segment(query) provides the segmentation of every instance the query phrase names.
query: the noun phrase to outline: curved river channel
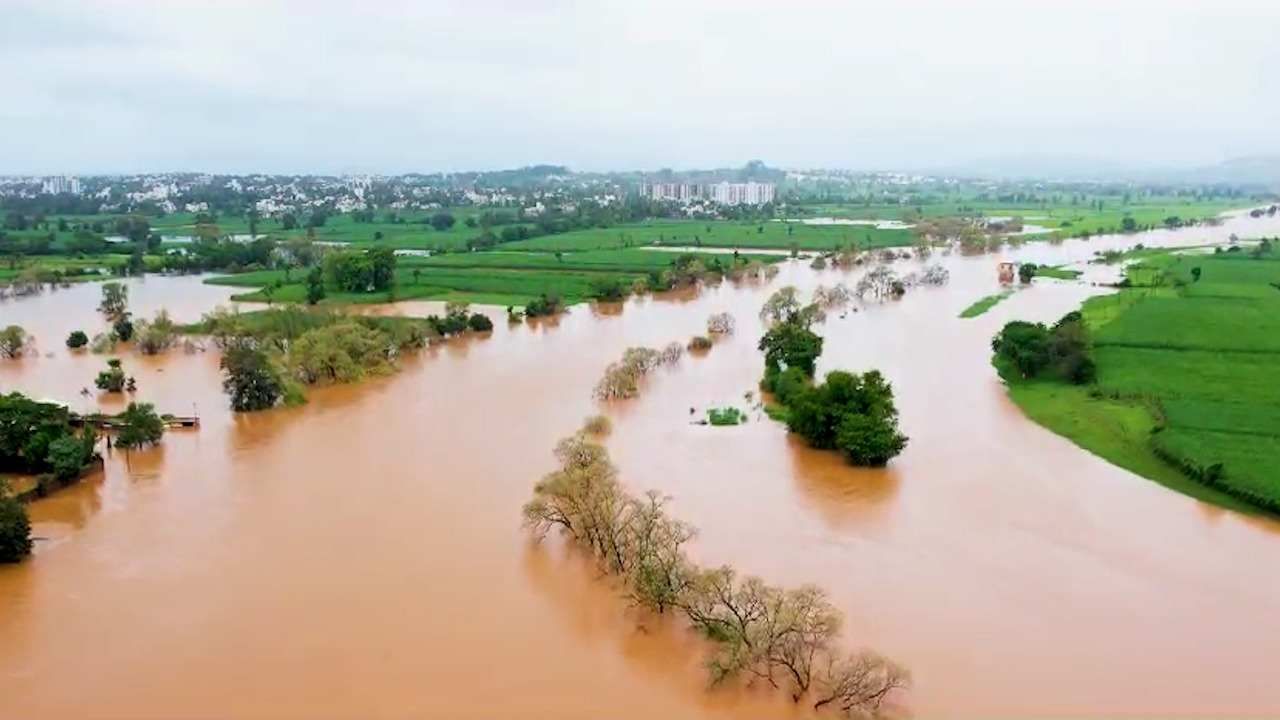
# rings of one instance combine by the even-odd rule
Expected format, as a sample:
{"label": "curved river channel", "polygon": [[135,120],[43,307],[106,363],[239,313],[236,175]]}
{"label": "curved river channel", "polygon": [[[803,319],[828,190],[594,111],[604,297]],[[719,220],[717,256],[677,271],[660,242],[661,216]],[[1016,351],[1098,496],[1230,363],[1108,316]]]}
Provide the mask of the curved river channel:
{"label": "curved river channel", "polygon": [[[744,718],[804,716],[785,700],[764,692],[706,688],[698,641],[677,628],[638,625],[609,585],[557,541],[533,546],[520,526],[519,510],[536,480],[553,466],[552,446],[600,408],[590,393],[604,367],[630,345],[656,346],[702,333],[707,315],[726,309],[738,318],[737,335],[648,378],[640,398],[607,406],[615,430],[607,443],[630,489],[656,488],[673,496],[670,511],[701,530],[691,552],[703,564],[727,563],[778,584],[819,583],[846,614],[845,641],[876,649],[910,667],[916,681],[896,710],[913,716],[1279,715],[1280,523],[1213,508],[1112,466],[1026,420],[1007,398],[989,363],[989,338],[1009,319],[1054,320],[1103,288],[1040,279],[974,320],[957,319],[963,307],[998,289],[995,262],[1006,257],[1052,264],[1086,261],[1096,250],[1134,245],[1183,245],[1280,232],[1280,221],[1233,218],[1220,226],[1020,247],[978,257],[935,256],[952,271],[949,285],[828,319],[819,370],[880,368],[894,384],[909,448],[885,470],[854,470],[834,454],[811,451],[755,410],[746,426],[715,428],[690,425],[690,409],[742,402],[762,374],[757,309],[774,288],[856,281],[857,276],[789,260],[770,284],[724,284],[692,294],[575,308],[557,321],[508,326],[498,311],[493,336],[452,341],[402,361],[402,373],[361,384],[313,391],[306,406],[234,417],[221,391],[217,352],[122,356],[144,399],[173,414],[200,413],[199,431],[171,431],[157,450],[109,454],[104,473],[30,506],[38,542],[34,558],[0,569],[0,717],[5,718],[469,718]],[[120,403],[81,397],[104,358],[69,353],[61,343],[71,329],[99,330],[98,285],[86,284],[0,305],[0,324],[21,323],[37,337],[40,354],[0,364],[0,387],[89,407],[119,408]],[[189,278],[150,277],[131,282],[131,310],[140,318],[163,306],[185,321],[226,300],[229,291]],[[383,311],[413,314],[439,310],[428,303],[405,303]]]}

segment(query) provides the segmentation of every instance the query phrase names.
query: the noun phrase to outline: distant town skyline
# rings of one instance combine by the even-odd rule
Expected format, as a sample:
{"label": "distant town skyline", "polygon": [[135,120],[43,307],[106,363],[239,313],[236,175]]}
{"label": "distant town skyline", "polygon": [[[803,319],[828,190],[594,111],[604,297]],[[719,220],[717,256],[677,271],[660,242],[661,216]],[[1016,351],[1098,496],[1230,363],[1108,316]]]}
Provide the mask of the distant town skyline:
{"label": "distant town skyline", "polygon": [[228,173],[395,173],[497,169],[549,162],[587,171],[734,166],[757,156],[776,166],[929,171],[1036,164],[1118,170],[1209,165],[1238,156],[1280,153],[1280,96],[1269,87],[1280,58],[1280,6],[1261,2],[912,2],[892,4],[740,1],[730,13],[719,3],[613,3],[377,2],[365,6],[357,23],[341,5],[325,3],[11,0],[0,33],[0,61],[12,69],[0,113],[0,174],[89,174],[177,171]]}

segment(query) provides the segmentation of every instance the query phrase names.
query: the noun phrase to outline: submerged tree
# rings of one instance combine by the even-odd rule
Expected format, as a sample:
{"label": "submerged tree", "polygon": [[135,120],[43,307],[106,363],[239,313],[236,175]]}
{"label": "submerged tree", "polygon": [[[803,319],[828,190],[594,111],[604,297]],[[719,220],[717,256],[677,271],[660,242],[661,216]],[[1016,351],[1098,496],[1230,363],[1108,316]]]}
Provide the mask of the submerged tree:
{"label": "submerged tree", "polygon": [[139,448],[160,443],[165,427],[163,419],[156,413],[152,404],[131,402],[123,413],[117,416],[120,426],[116,441],[117,446],[125,448]]}
{"label": "submerged tree", "polygon": [[0,357],[12,359],[21,356],[29,341],[29,337],[23,328],[17,325],[9,325],[0,331]]}
{"label": "submerged tree", "polygon": [[29,519],[24,505],[10,495],[0,478],[0,563],[17,563],[30,554],[32,547]]}
{"label": "submerged tree", "polygon": [[284,394],[284,383],[282,373],[270,356],[258,346],[257,342],[247,338],[239,338],[227,344],[220,362],[224,374],[223,389],[230,396],[232,409],[237,412],[259,411],[273,407]]}
{"label": "submerged tree", "polygon": [[99,311],[103,313],[109,321],[114,323],[124,316],[127,310],[128,300],[128,286],[118,282],[108,282],[101,285],[102,297],[99,306]]}

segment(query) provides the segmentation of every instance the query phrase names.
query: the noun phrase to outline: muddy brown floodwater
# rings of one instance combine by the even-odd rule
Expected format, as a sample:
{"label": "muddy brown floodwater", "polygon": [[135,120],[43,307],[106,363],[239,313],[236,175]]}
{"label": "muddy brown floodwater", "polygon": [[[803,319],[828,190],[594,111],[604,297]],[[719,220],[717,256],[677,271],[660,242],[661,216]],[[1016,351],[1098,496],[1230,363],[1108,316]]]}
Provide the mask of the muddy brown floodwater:
{"label": "muddy brown floodwater", "polygon": [[[103,475],[30,506],[40,540],[33,559],[0,569],[0,718],[353,717],[713,718],[791,716],[790,704],[764,693],[706,691],[695,639],[671,627],[640,631],[606,583],[556,542],[533,547],[519,526],[519,509],[537,478],[552,467],[551,447],[599,408],[590,393],[603,368],[627,346],[689,339],[716,310],[735,314],[739,332],[707,353],[653,374],[640,399],[606,407],[616,426],[608,444],[628,486],[672,494],[671,512],[701,529],[692,553],[704,564],[728,563],[777,583],[818,582],[847,614],[846,640],[878,649],[912,668],[916,682],[901,708],[919,717],[1120,714],[1278,715],[1280,697],[1274,669],[1280,641],[1280,561],[1280,524],[1209,507],[1107,464],[1026,420],[1009,401],[988,363],[990,336],[1009,318],[1052,320],[1100,289],[1041,280],[975,320],[958,320],[959,310],[996,288],[995,261],[1004,257],[1056,263],[1086,260],[1094,250],[1134,244],[1188,244],[1278,230],[1276,221],[1238,219],[1217,227],[1024,247],[982,257],[939,256],[953,273],[947,288],[914,290],[903,300],[828,319],[820,370],[881,368],[894,383],[909,448],[884,471],[853,470],[833,454],[810,451],[758,413],[735,429],[691,426],[689,409],[741,402],[762,374],[756,314],[767,293],[789,282],[805,288],[855,278],[790,262],[770,285],[711,287],[696,295],[636,299],[617,307],[578,307],[556,322],[497,327],[491,338],[456,341],[406,360],[396,376],[313,392],[308,406],[236,417],[225,408],[214,351],[149,359],[123,353],[142,398],[171,413],[200,412],[201,430],[170,432],[158,450],[109,455]],[[61,343],[71,328],[99,329],[97,285],[84,285],[0,305],[0,321],[21,323],[37,336],[41,355],[0,364],[0,388],[94,407],[98,398],[81,398],[103,358],[69,353]],[[162,306],[189,321],[228,295],[193,278],[152,278],[132,283],[133,310],[143,316]],[[413,314],[428,306],[408,303],[389,310]]]}

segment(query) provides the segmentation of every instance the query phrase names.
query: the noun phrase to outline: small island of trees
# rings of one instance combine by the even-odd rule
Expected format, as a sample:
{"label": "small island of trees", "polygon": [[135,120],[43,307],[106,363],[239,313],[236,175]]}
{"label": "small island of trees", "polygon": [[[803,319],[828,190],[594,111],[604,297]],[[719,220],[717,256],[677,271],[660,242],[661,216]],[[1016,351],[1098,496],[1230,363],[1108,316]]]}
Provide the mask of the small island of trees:
{"label": "small island of trees", "polygon": [[761,312],[762,318],[771,325],[759,342],[759,349],[765,353],[765,373],[760,387],[773,395],[777,404],[766,409],[770,416],[785,422],[789,430],[801,436],[815,449],[839,450],[855,465],[878,467],[885,465],[905,448],[908,438],[899,431],[897,412],[890,383],[876,369],[860,374],[838,371],[828,373],[824,383],[814,385],[816,362],[822,352],[823,338],[812,331],[811,326],[826,316],[820,303],[801,305],[794,287],[780,289],[767,301]]}

